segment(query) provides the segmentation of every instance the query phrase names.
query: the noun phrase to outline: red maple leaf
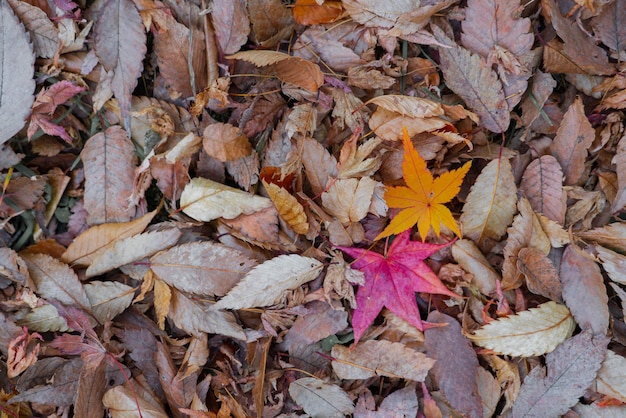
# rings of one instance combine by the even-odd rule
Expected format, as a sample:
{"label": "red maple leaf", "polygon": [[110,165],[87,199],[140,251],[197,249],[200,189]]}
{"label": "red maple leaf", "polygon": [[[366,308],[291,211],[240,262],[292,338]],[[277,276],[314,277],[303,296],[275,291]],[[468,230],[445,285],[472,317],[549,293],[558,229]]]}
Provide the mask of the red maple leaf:
{"label": "red maple leaf", "polygon": [[434,244],[417,241],[410,241],[409,236],[410,230],[406,230],[395,238],[386,256],[365,249],[346,247],[336,247],[355,258],[352,267],[362,271],[365,276],[365,284],[359,288],[356,298],[357,306],[353,314],[352,322],[356,344],[367,328],[375,319],[384,306],[422,331],[428,326],[421,321],[415,297],[415,292],[435,293],[455,297],[459,297],[447,288],[423,260],[452,243],[442,244]]}

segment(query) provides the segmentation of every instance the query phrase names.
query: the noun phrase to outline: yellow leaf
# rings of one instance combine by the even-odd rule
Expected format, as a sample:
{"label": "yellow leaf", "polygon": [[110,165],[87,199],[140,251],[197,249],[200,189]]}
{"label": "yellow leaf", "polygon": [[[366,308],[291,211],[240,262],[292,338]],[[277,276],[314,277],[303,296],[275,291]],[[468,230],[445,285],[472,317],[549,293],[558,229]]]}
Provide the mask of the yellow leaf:
{"label": "yellow leaf", "polygon": [[444,205],[455,197],[458,193],[464,177],[469,170],[472,162],[468,162],[460,168],[443,174],[439,178],[434,178],[428,169],[425,161],[415,149],[410,139],[407,129],[403,128],[404,159],[402,167],[404,178],[407,186],[392,187],[386,190],[384,197],[389,207],[404,209],[395,216],[387,227],[376,239],[400,233],[417,223],[420,236],[424,241],[431,227],[436,234],[440,234],[442,224],[459,236],[461,235],[459,228],[449,209]]}
{"label": "yellow leaf", "polygon": [[270,198],[274,204],[279,214],[294,231],[299,234],[306,234],[309,228],[306,215],[303,206],[299,203],[295,197],[290,194],[287,190],[273,183],[268,183],[264,180],[261,180]]}

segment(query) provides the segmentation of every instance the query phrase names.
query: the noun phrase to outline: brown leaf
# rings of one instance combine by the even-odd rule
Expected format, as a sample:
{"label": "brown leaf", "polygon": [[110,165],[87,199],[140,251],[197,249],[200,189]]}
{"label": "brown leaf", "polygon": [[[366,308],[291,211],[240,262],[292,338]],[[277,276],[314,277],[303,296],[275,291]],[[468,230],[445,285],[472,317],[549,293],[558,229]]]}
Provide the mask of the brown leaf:
{"label": "brown leaf", "polygon": [[617,222],[586,231],[581,231],[576,234],[576,236],[602,245],[619,251],[626,254],[626,223]]}
{"label": "brown leaf", "polygon": [[452,247],[452,255],[462,268],[473,275],[473,284],[475,284],[483,295],[491,295],[496,293],[496,283],[500,280],[499,276],[473,241],[462,239],[456,241]]}
{"label": "brown leaf", "polygon": [[[361,49],[361,44],[367,43],[367,41],[353,44],[370,31],[354,22],[344,21],[340,26],[336,26],[333,30],[329,31],[326,27],[319,25],[311,26],[305,29],[294,44],[292,48],[294,55],[316,62],[320,60],[326,65],[336,71],[344,72],[348,73],[348,84],[350,84],[351,75],[352,70],[366,63],[358,54]],[[376,71],[381,77],[390,78],[382,76],[380,72]]]}
{"label": "brown leaf", "polygon": [[510,121],[509,107],[502,88],[502,84],[493,71],[479,55],[472,54],[467,50],[455,44],[447,38],[439,27],[433,25],[433,32],[438,40],[449,46],[449,48],[439,48],[441,59],[441,67],[448,87],[461,97],[473,111],[479,115],[484,126],[491,131],[497,133],[503,132],[508,128]]}
{"label": "brown leaf", "polygon": [[159,231],[153,231],[118,240],[113,243],[109,246],[97,257],[93,261],[86,271],[86,277],[89,278],[99,275],[111,270],[142,259],[175,245],[181,235],[181,231],[176,228],[169,228]]}
{"label": "brown leaf", "polygon": [[20,19],[32,37],[34,49],[37,56],[44,58],[52,58],[58,49],[60,44],[58,31],[54,25],[43,10],[24,1],[18,0],[8,0],[15,13]]}
{"label": "brown leaf", "polygon": [[584,330],[589,330],[594,334],[606,334],[609,324],[608,297],[601,271],[596,262],[588,255],[581,254],[582,250],[574,247],[570,244],[565,249],[561,262],[559,274],[563,290],[563,298],[579,326]]}
{"label": "brown leaf", "polygon": [[533,210],[562,225],[565,223],[566,202],[566,195],[563,189],[562,184],[563,173],[558,161],[553,157],[548,155],[544,155],[530,163],[525,171],[520,185],[520,189],[529,201]]}
{"label": "brown leaf", "polygon": [[243,134],[239,128],[229,124],[216,123],[207,126],[203,133],[203,146],[206,153],[210,156],[224,162],[247,156],[253,151],[247,137]]}
{"label": "brown leaf", "polygon": [[557,302],[562,302],[562,292],[561,283],[557,271],[552,262],[543,252],[535,248],[523,248],[518,252],[517,259],[517,265],[518,269],[525,277],[528,290],[535,293]]}
{"label": "brown leaf", "polygon": [[400,343],[395,343],[383,340],[369,340],[360,343],[351,349],[340,345],[334,345],[331,354],[333,358],[332,366],[337,376],[343,379],[364,379],[375,376],[400,377],[415,381],[424,381],[429,370],[433,367],[434,361],[425,355]]}
{"label": "brown leaf", "polygon": [[249,17],[252,24],[252,30],[251,37],[258,43],[267,48],[273,48],[280,40],[288,38],[293,29],[294,23],[292,14],[289,8],[279,0],[259,0],[252,2],[248,2],[248,7]]}
{"label": "brown leaf", "polygon": [[340,1],[332,0],[325,1],[323,4],[319,4],[314,0],[297,0],[292,10],[294,19],[298,24],[305,25],[317,25],[323,23],[330,23],[340,18],[343,13],[342,5]]}
{"label": "brown leaf", "polygon": [[451,406],[471,417],[483,417],[481,401],[477,386],[478,360],[476,354],[469,344],[468,340],[463,336],[460,324],[455,319],[433,310],[426,319],[430,323],[446,325],[439,327],[428,328],[425,332],[425,345],[428,355],[436,361],[433,370],[433,374],[440,388],[443,392]]}
{"label": "brown leaf", "polygon": [[522,248],[529,247],[535,248],[547,255],[550,250],[550,240],[544,231],[541,223],[538,217],[532,209],[528,200],[524,198],[520,198],[517,205],[519,213],[514,219],[512,226],[507,229],[508,237],[506,244],[503,251],[504,255],[504,261],[502,269],[502,273],[503,277],[502,284],[503,289],[518,288],[522,283],[521,278],[516,267],[516,260],[518,253]]}
{"label": "brown leaf", "polygon": [[297,346],[308,346],[325,338],[335,334],[339,333],[348,327],[348,316],[346,311],[336,310],[332,309],[326,302],[315,301],[306,305],[306,312],[299,316],[285,335],[281,347],[288,351]]}
{"label": "brown leaf", "polygon": [[576,24],[572,18],[567,18],[560,13],[557,3],[549,1],[545,2],[546,7],[542,11],[549,16],[556,31],[560,38],[564,41],[563,50],[563,54],[568,58],[579,68],[579,73],[586,73],[594,75],[603,75],[612,74],[614,71],[613,65],[608,62],[608,58],[606,52],[595,43],[594,39],[582,30],[580,26]]}
{"label": "brown leaf", "polygon": [[319,194],[324,191],[328,182],[331,177],[336,177],[338,173],[337,168],[337,160],[326,150],[324,146],[311,137],[306,137],[298,142],[302,149],[302,160],[307,178],[311,184],[314,193]]}
{"label": "brown leaf", "polygon": [[0,79],[12,81],[4,84],[0,94],[0,125],[2,129],[0,135],[0,145],[6,142],[24,126],[25,120],[31,111],[31,106],[34,99],[33,94],[35,90],[34,69],[34,59],[33,50],[27,33],[7,2],[1,2],[0,7],[0,18],[3,27],[0,33],[0,55],[9,57],[0,68]]}
{"label": "brown leaf", "polygon": [[377,182],[368,177],[363,177],[359,180],[354,178],[346,179],[339,179],[330,186],[327,191],[322,194],[322,200],[324,208],[327,212],[338,219],[341,223],[346,224],[353,222],[358,222],[366,216],[368,212]]}
{"label": "brown leaf", "polygon": [[594,380],[607,350],[608,338],[602,335],[593,337],[586,331],[566,341],[546,356],[547,372],[543,366],[536,366],[525,379],[512,410],[512,418],[535,416],[539,417],[560,416],[568,411],[570,407],[578,403],[579,399]]}
{"label": "brown leaf", "polygon": [[623,50],[626,43],[626,9],[620,0],[606,4],[602,7],[602,11],[598,15],[591,19],[591,25],[594,30],[594,34],[599,37],[603,44],[607,46],[613,51],[619,52]]}
{"label": "brown leaf", "polygon": [[92,281],[84,285],[84,289],[91,306],[92,313],[99,323],[103,324],[125,311],[131,304],[134,297],[135,289],[122,283],[113,281],[106,282],[98,281]]}
{"label": "brown leaf", "polygon": [[214,295],[223,296],[236,284],[240,281],[249,270],[257,263],[237,251],[218,243],[208,241],[206,242],[195,242],[183,244],[157,254],[150,259],[150,267],[156,275],[171,286],[183,291],[201,295]]}
{"label": "brown leaf", "polygon": [[[206,86],[206,58],[204,38],[202,32],[194,28],[190,29],[178,22],[171,15],[166,15],[164,20],[159,23],[159,30],[155,35],[155,41],[154,48],[160,73],[172,89],[185,97],[190,97]],[[188,45],[191,40],[191,47]]]}
{"label": "brown leaf", "polygon": [[131,0],[106,0],[102,5],[94,27],[95,39],[94,50],[105,70],[112,74],[111,88],[118,101],[125,128],[130,132],[130,114],[132,93],[138,83],[138,79],[143,69],[143,60],[147,50],[146,43],[146,36],[141,18],[137,9]]}
{"label": "brown leaf", "polygon": [[585,160],[587,156],[587,151],[595,137],[595,132],[585,114],[581,98],[577,97],[574,103],[570,106],[563,119],[555,137],[550,147],[551,152],[556,158],[563,169],[565,176],[564,185],[570,185],[579,184],[582,180],[581,178],[585,168]]}
{"label": "brown leaf", "polygon": [[215,32],[216,39],[223,54],[232,54],[238,51],[242,45],[246,43],[250,29],[250,24],[246,7],[246,2],[242,0],[234,0],[232,1],[218,2],[213,5],[211,11],[211,18]]}
{"label": "brown leaf", "polygon": [[304,59],[298,57],[294,57],[280,52],[268,51],[243,51],[227,57],[231,59],[241,59],[262,67],[269,65],[281,81],[293,84],[315,94],[324,83],[323,75],[318,65]]}
{"label": "brown leaf", "polygon": [[[40,344],[38,343],[31,345],[32,342],[37,339],[42,340],[41,334],[35,333],[29,334],[27,328],[23,327],[23,333],[10,341],[8,346],[7,369],[7,376],[12,379],[18,376],[37,361],[37,357],[40,350]],[[29,345],[31,346],[29,351]]]}
{"label": "brown leaf", "polygon": [[29,275],[27,267],[24,261],[16,252],[9,248],[0,248],[0,287],[6,287],[1,284],[7,284],[11,282],[17,283],[23,286],[26,285],[29,279]]}
{"label": "brown leaf", "polygon": [[189,334],[201,337],[204,333],[219,334],[246,341],[246,337],[243,330],[236,320],[234,315],[229,312],[210,309],[213,305],[204,301],[194,298],[190,298],[175,289],[172,289],[171,296],[171,302],[168,316],[174,323],[178,327]]}
{"label": "brown leaf", "polygon": [[24,254],[23,257],[29,269],[30,275],[36,287],[36,292],[42,297],[48,299],[54,299],[66,305],[74,305],[80,307],[86,311],[90,311],[91,305],[81,284],[73,270],[66,264],[56,259],[44,254]]}
{"label": "brown leaf", "polygon": [[[149,392],[145,389],[139,391],[140,386],[135,379],[131,379],[129,383],[111,388],[102,396],[102,401],[112,418],[125,418],[133,416],[138,416],[138,407],[141,411],[141,415],[145,418],[168,418],[169,416],[165,411],[160,401],[153,393]],[[129,389],[129,385],[132,385],[133,389]]]}
{"label": "brown leaf", "polygon": [[[488,65],[496,64],[510,109],[514,107],[521,99],[520,93],[527,90],[527,81],[531,74],[530,61],[530,51],[534,42],[534,37],[530,30],[531,19],[516,17],[519,5],[513,2],[501,3],[495,0],[469,0],[465,10],[466,16],[462,23],[462,44],[471,51],[480,55],[487,60]],[[484,23],[487,19],[490,23],[490,30],[485,30]]]}
{"label": "brown leaf", "polygon": [[105,131],[95,135],[88,140],[81,154],[81,158],[85,168],[85,188],[84,205],[89,215],[87,220],[89,225],[113,222],[128,222],[135,213],[135,207],[130,205],[130,199],[134,177],[134,170],[137,159],[134,146],[127,137],[126,132],[118,126],[112,126]]}
{"label": "brown leaf", "polygon": [[99,417],[103,415],[104,407],[102,400],[104,394],[106,390],[106,378],[105,373],[106,363],[104,360],[104,352],[97,355],[87,356],[83,357],[90,360],[85,361],[80,373],[76,400],[74,405],[74,409],[76,416],[88,416]]}
{"label": "brown leaf", "polygon": [[612,213],[620,212],[626,205],[626,135],[619,140],[616,152],[611,162],[615,164],[615,168],[617,175],[617,189],[616,196],[612,204]]}
{"label": "brown leaf", "polygon": [[145,215],[130,222],[112,223],[101,224],[90,228],[82,233],[71,243],[60,259],[64,262],[73,265],[88,266],[108,248],[108,246],[119,240],[136,235],[142,232],[152,220],[158,211],[156,210]]}
{"label": "brown leaf", "polygon": [[538,69],[537,69],[533,76],[533,80],[529,95],[523,99],[520,106],[522,111],[522,120],[526,126],[530,126],[541,114],[542,109],[552,91],[556,86],[556,82],[550,73],[545,73]]}

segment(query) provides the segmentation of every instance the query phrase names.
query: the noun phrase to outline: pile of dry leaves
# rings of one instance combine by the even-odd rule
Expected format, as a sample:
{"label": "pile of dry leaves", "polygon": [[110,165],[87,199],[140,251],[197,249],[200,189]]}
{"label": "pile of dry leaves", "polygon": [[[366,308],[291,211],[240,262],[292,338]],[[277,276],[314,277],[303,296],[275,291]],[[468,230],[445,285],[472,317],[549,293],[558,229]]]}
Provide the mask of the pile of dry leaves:
{"label": "pile of dry leaves", "polygon": [[215,0],[0,0],[0,401],[0,417],[336,417],[530,417],[620,417],[626,415],[626,289],[626,130],[623,122],[626,105],[626,0],[538,0],[525,2],[489,0]]}

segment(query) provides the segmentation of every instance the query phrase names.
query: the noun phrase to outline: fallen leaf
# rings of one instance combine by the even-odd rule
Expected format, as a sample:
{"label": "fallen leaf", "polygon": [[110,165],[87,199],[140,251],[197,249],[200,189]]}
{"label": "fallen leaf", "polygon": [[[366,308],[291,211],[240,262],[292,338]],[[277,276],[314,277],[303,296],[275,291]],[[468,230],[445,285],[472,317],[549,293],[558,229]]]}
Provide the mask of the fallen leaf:
{"label": "fallen leaf", "polygon": [[247,137],[243,134],[239,128],[229,124],[216,123],[207,126],[203,133],[203,147],[207,154],[223,162],[230,161],[250,155],[252,153],[252,149]]}
{"label": "fallen leaf", "polygon": [[246,6],[246,2],[239,0],[234,1],[220,2],[215,4],[212,8],[210,16],[215,30],[215,37],[223,54],[232,54],[238,51],[247,40],[250,32],[250,23]]}
{"label": "fallen leaf", "polygon": [[332,216],[336,217],[344,225],[354,222],[358,222],[366,216],[369,210],[375,188],[378,183],[369,177],[363,177],[359,179],[352,178],[346,179],[338,179],[332,182],[328,190],[322,193],[322,201],[324,209]]}
{"label": "fallen leaf", "polygon": [[565,114],[560,126],[550,148],[553,154],[559,162],[565,175],[564,185],[572,185],[579,184],[584,170],[584,165],[587,155],[587,151],[595,137],[595,131],[585,115],[581,97],[577,97],[575,101],[569,108]]}
{"label": "fallen leaf", "polygon": [[40,344],[38,343],[33,346],[29,347],[34,340],[43,340],[40,334],[36,333],[29,334],[28,330],[25,326],[21,335],[11,340],[8,345],[7,370],[7,376],[11,379],[15,378],[36,362],[40,349]]}
{"label": "fallen leaf", "polygon": [[517,189],[510,164],[507,158],[503,158],[491,161],[482,171],[476,180],[466,200],[460,220],[465,235],[475,241],[480,247],[490,240],[499,240],[505,233],[507,228],[511,223],[515,214],[517,201],[516,197]]}
{"label": "fallen leaf", "polygon": [[502,85],[495,72],[491,69],[480,55],[473,54],[448,39],[439,27],[433,25],[433,32],[436,38],[448,47],[440,47],[439,51],[441,58],[441,66],[447,86],[457,94],[467,103],[468,107],[478,114],[483,125],[492,132],[498,133],[506,131],[510,123],[509,107],[506,100]]}
{"label": "fallen leaf", "polygon": [[530,247],[520,249],[517,256],[517,266],[519,271],[525,276],[528,289],[533,293],[538,294],[557,302],[562,302],[562,288],[558,273],[553,263],[542,251],[535,248]]}
{"label": "fallen leaf", "polygon": [[324,23],[332,23],[343,15],[343,8],[341,2],[334,0],[329,0],[320,4],[315,0],[297,0],[292,9],[294,19],[298,24],[305,25],[316,25]]}
{"label": "fallen leaf", "polygon": [[530,372],[524,381],[517,399],[512,410],[512,417],[535,417],[560,416],[565,413],[576,404],[595,378],[607,351],[608,338],[604,336],[592,336],[588,333],[581,333],[563,343],[554,351],[546,356],[547,374],[543,366],[538,366]]}
{"label": "fallen leaf", "polygon": [[56,52],[60,45],[59,32],[44,10],[25,1],[17,0],[8,0],[15,13],[20,19],[32,37],[34,50],[37,56],[44,58],[52,58]]}
{"label": "fallen leaf", "polygon": [[442,325],[425,330],[425,348],[429,356],[435,360],[432,375],[451,406],[470,417],[482,417],[482,407],[477,385],[477,376],[479,367],[477,355],[470,345],[468,340],[462,333],[461,325],[454,318],[433,310],[428,317],[429,323]]}
{"label": "fallen leaf", "polygon": [[289,393],[296,403],[303,408],[305,412],[312,416],[334,418],[343,418],[346,414],[350,414],[354,411],[354,406],[349,396],[338,386],[333,384],[327,383],[320,379],[312,377],[305,377],[292,382],[289,386]]}
{"label": "fallen leaf", "polygon": [[97,281],[92,281],[84,285],[84,289],[91,306],[91,312],[100,324],[104,324],[117,316],[126,310],[131,304],[133,300],[135,292],[135,288],[129,286],[122,283],[113,281],[109,282]]}
{"label": "fallen leaf", "polygon": [[272,206],[271,200],[267,198],[247,193],[242,191],[208,179],[198,178],[193,178],[183,191],[180,200],[180,205],[184,213],[197,220],[207,222],[222,217],[226,219],[232,219],[242,214],[250,214]]}
{"label": "fallen leaf", "polygon": [[307,219],[303,206],[299,203],[295,197],[290,194],[287,190],[274,184],[263,181],[263,184],[269,196],[277,210],[280,217],[298,234],[306,234],[309,229],[309,225]]}
{"label": "fallen leaf", "polygon": [[626,402],[626,359],[622,356],[617,354],[611,350],[607,350],[606,356],[596,377],[596,390],[600,393],[609,396],[622,402]]}
{"label": "fallen leaf", "polygon": [[213,305],[213,309],[240,309],[274,305],[279,302],[285,291],[294,289],[314,279],[319,273],[322,267],[321,263],[315,259],[294,254],[278,256],[255,267],[249,272],[244,277],[229,293]]}
{"label": "fallen leaf", "polygon": [[11,80],[10,84],[6,82],[0,93],[0,125],[2,129],[0,136],[0,145],[6,142],[22,129],[28,116],[31,112],[31,106],[34,100],[35,82],[33,78],[35,67],[35,58],[28,34],[7,2],[1,2],[0,7],[0,19],[3,23],[3,29],[0,35],[0,54],[11,57],[10,61],[5,59],[0,67],[0,79]]}
{"label": "fallen leaf", "polygon": [[237,284],[257,263],[243,254],[227,246],[214,242],[194,242],[182,244],[156,254],[150,260],[150,268],[158,277],[169,285],[183,291],[200,295],[223,296]]}
{"label": "fallen leaf", "polygon": [[138,79],[143,69],[143,60],[147,50],[145,33],[140,15],[132,0],[107,0],[101,5],[94,29],[95,37],[94,50],[104,68],[112,74],[111,88],[118,101],[125,129],[130,133],[130,114],[132,93],[138,83]]}
{"label": "fallen leaf", "polygon": [[563,189],[563,173],[557,160],[553,156],[545,155],[534,160],[529,164],[524,173],[520,185],[520,190],[529,201],[533,210],[562,225],[565,223],[566,201],[566,194]]}
{"label": "fallen leaf", "polygon": [[395,238],[386,256],[364,249],[359,248],[337,247],[355,259],[351,267],[360,270],[365,274],[365,284],[359,288],[356,299],[357,306],[353,314],[352,323],[354,330],[356,345],[367,328],[376,318],[384,306],[420,330],[424,330],[425,326],[421,320],[415,297],[415,292],[435,293],[455,297],[459,296],[447,289],[434,272],[422,261],[450,244],[439,245],[410,240],[410,232],[406,230]]}
{"label": "fallen leaf", "polygon": [[385,397],[376,410],[371,409],[364,406],[360,396],[354,412],[354,417],[367,418],[383,418],[393,416],[404,417],[417,416],[419,408],[419,404],[416,392],[415,385],[408,385],[392,393]]}
{"label": "fallen leaf", "polygon": [[458,194],[463,179],[471,166],[471,162],[467,162],[461,168],[447,172],[435,179],[427,168],[424,160],[415,149],[406,129],[403,129],[403,137],[404,157],[402,166],[404,179],[408,187],[401,186],[388,188],[385,192],[385,200],[390,208],[399,208],[403,209],[394,217],[389,225],[375,239],[380,239],[394,234],[398,234],[417,223],[420,236],[424,242],[431,227],[439,237],[442,224],[460,237],[461,233],[450,211],[444,204],[448,202]]}
{"label": "fallen leaf", "polygon": [[134,146],[127,136],[126,132],[120,126],[112,126],[105,131],[98,133],[90,138],[85,145],[81,154],[81,158],[85,167],[85,187],[84,206],[88,213],[87,223],[93,225],[112,222],[127,222],[135,215],[135,208],[130,202],[134,177],[134,171],[137,159]]}
{"label": "fallen leaf", "polygon": [[566,247],[561,260],[559,274],[563,291],[562,296],[578,325],[584,330],[589,329],[595,334],[606,334],[609,324],[608,296],[600,268],[590,255],[586,255],[579,249],[570,244]]}
{"label": "fallen leaf", "polygon": [[570,336],[575,328],[575,324],[571,314],[567,307],[552,301],[540,305],[536,307],[489,323],[468,336],[475,344],[488,349],[496,353],[513,356],[529,357],[548,353],[553,350]]}
{"label": "fallen leaf", "polygon": [[27,133],[28,138],[30,141],[39,128],[46,134],[62,137],[66,142],[72,142],[72,138],[63,127],[53,122],[52,119],[58,106],[65,103],[77,94],[85,90],[85,88],[74,84],[66,80],[62,80],[54,84],[47,89],[42,89],[39,93],[33,104],[33,111]]}
{"label": "fallen leaf", "polygon": [[133,388],[137,388],[138,384],[136,380],[131,379],[129,384],[121,386],[117,386],[110,389],[103,395],[102,401],[104,405],[108,410],[112,418],[130,418],[138,415],[138,408],[141,412],[141,416],[145,418],[166,418],[169,416],[165,411],[159,400],[152,396],[150,397],[143,396],[137,397],[135,389],[130,389],[128,385],[133,385]]}

